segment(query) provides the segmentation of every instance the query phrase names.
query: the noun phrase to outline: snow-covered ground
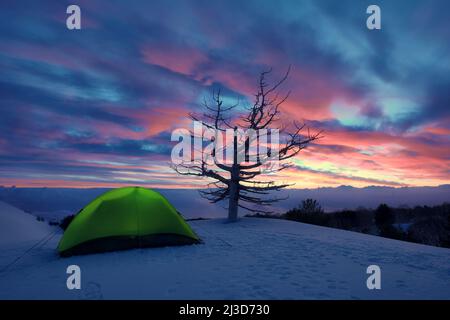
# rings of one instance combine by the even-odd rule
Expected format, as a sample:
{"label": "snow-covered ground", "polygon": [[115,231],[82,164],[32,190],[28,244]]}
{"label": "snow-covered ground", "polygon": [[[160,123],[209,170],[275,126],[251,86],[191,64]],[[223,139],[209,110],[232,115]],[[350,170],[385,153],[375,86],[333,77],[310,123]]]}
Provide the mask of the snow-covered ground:
{"label": "snow-covered ground", "polygon": [[34,244],[53,230],[46,222],[39,222],[35,216],[24,212],[6,203],[0,201],[0,249],[6,246],[14,246],[21,245],[25,246]]}
{"label": "snow-covered ground", "polygon": [[[55,250],[62,233],[41,225],[36,219],[29,219],[23,224],[16,223],[27,214],[1,203],[0,299],[450,299],[450,250],[380,238],[356,233],[281,220],[246,218],[231,224],[219,219],[194,221],[188,222],[206,243],[192,246],[142,249],[65,258],[59,258]],[[72,263],[81,267],[82,289],[69,291],[66,287],[66,267]],[[366,267],[373,264],[380,265],[382,290],[368,290],[366,286]],[[25,230],[33,230],[35,241],[20,241],[14,237]]]}

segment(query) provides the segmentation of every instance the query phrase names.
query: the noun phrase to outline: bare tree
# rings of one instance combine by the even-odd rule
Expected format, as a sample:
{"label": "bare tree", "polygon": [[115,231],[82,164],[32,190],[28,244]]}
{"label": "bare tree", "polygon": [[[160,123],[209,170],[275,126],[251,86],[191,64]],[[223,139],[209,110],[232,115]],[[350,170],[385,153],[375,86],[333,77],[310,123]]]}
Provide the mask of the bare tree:
{"label": "bare tree", "polygon": [[[287,160],[294,157],[310,143],[321,137],[321,132],[311,134],[304,124],[300,125],[294,121],[289,127],[283,126],[279,131],[279,136],[284,142],[277,145],[278,150],[274,150],[273,145],[265,152],[254,155],[249,151],[251,143],[265,141],[272,136],[266,131],[280,122],[280,107],[286,101],[290,92],[280,97],[279,88],[287,80],[290,71],[290,67],[284,76],[277,82],[271,85],[265,80],[272,70],[265,71],[260,74],[257,89],[252,105],[244,107],[244,111],[238,111],[239,102],[233,105],[225,106],[220,91],[212,93],[212,103],[204,100],[203,105],[206,111],[201,114],[189,114],[193,121],[201,121],[206,128],[219,133],[232,130],[232,142],[228,141],[232,148],[232,160],[227,163],[216,161],[217,155],[223,153],[223,148],[217,144],[210,150],[200,150],[201,157],[180,163],[172,166],[175,171],[182,175],[205,177],[212,181],[208,185],[208,189],[200,191],[201,195],[213,203],[228,200],[228,218],[231,222],[238,218],[238,207],[253,212],[267,213],[271,212],[260,208],[268,206],[285,198],[270,197],[271,192],[278,191],[291,185],[287,183],[277,183],[269,178],[271,174],[285,169],[293,165]],[[276,158],[277,166],[267,166],[267,162]],[[244,135],[243,139],[239,132],[255,132],[259,133]],[[256,161],[252,163],[246,160],[256,157]],[[195,133],[191,132],[191,137],[195,139]],[[210,141],[217,142],[217,136]],[[202,142],[204,137],[202,130],[201,136]],[[238,156],[244,153],[244,159]],[[264,177],[269,179],[260,179]]]}

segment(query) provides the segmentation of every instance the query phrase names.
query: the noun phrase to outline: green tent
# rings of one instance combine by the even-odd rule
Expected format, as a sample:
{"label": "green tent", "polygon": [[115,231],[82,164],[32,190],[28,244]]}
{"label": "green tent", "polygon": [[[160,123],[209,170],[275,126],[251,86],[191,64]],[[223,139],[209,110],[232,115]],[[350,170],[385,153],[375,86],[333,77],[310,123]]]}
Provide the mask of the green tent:
{"label": "green tent", "polygon": [[77,214],[69,225],[59,243],[58,248],[60,255],[65,256],[97,252],[110,251],[139,247],[149,247],[192,244],[201,242],[198,237],[171,204],[158,192],[140,187],[125,187],[108,191],[91,202]]}

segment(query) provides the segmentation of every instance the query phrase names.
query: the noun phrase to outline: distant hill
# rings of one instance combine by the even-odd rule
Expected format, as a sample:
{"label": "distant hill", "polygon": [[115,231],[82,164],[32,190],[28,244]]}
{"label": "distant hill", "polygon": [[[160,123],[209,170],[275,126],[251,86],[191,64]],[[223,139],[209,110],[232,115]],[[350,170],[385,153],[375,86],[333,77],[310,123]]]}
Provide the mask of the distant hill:
{"label": "distant hill", "polygon": [[[278,192],[276,196],[286,196],[290,197],[272,208],[277,212],[283,212],[297,206],[303,199],[311,198],[317,199],[326,211],[345,209],[351,209],[359,207],[374,208],[381,203],[386,203],[390,206],[397,207],[401,206],[436,205],[446,202],[450,202],[450,185],[443,185],[436,187],[406,187],[398,188],[373,186],[364,188],[356,188],[349,186],[342,186],[335,188],[301,189],[289,189]],[[25,211],[49,218],[58,218],[78,211],[97,196],[108,190],[104,188],[76,189],[70,188],[10,188],[0,187],[0,200],[11,204]],[[162,194],[168,198],[185,217],[219,217],[225,215],[224,207],[226,203],[215,205],[209,204],[205,199],[201,198],[197,190],[175,189],[158,189]],[[246,213],[241,211],[241,215]]]}

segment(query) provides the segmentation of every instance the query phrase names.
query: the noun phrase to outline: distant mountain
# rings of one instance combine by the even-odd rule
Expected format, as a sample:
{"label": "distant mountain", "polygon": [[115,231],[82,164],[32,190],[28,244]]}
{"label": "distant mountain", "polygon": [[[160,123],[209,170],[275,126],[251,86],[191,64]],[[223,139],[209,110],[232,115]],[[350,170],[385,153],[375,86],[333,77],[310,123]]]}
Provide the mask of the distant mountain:
{"label": "distant mountain", "polygon": [[[288,196],[288,199],[281,202],[272,208],[277,212],[283,212],[298,205],[303,199],[310,198],[316,199],[328,211],[361,207],[373,208],[384,202],[391,206],[400,206],[435,205],[450,201],[450,184],[435,187],[405,187],[399,188],[372,186],[363,188],[357,188],[349,186],[342,186],[335,188],[328,187],[313,189],[292,189],[284,190],[274,194],[279,197]],[[11,204],[25,211],[49,218],[59,218],[68,214],[77,212],[96,197],[109,189],[103,188],[78,189],[68,188],[10,188],[0,187],[0,200]],[[224,216],[226,203],[215,205],[208,203],[205,199],[201,198],[197,190],[187,189],[158,189],[185,217],[217,217]],[[239,215],[246,214],[242,210]]]}

